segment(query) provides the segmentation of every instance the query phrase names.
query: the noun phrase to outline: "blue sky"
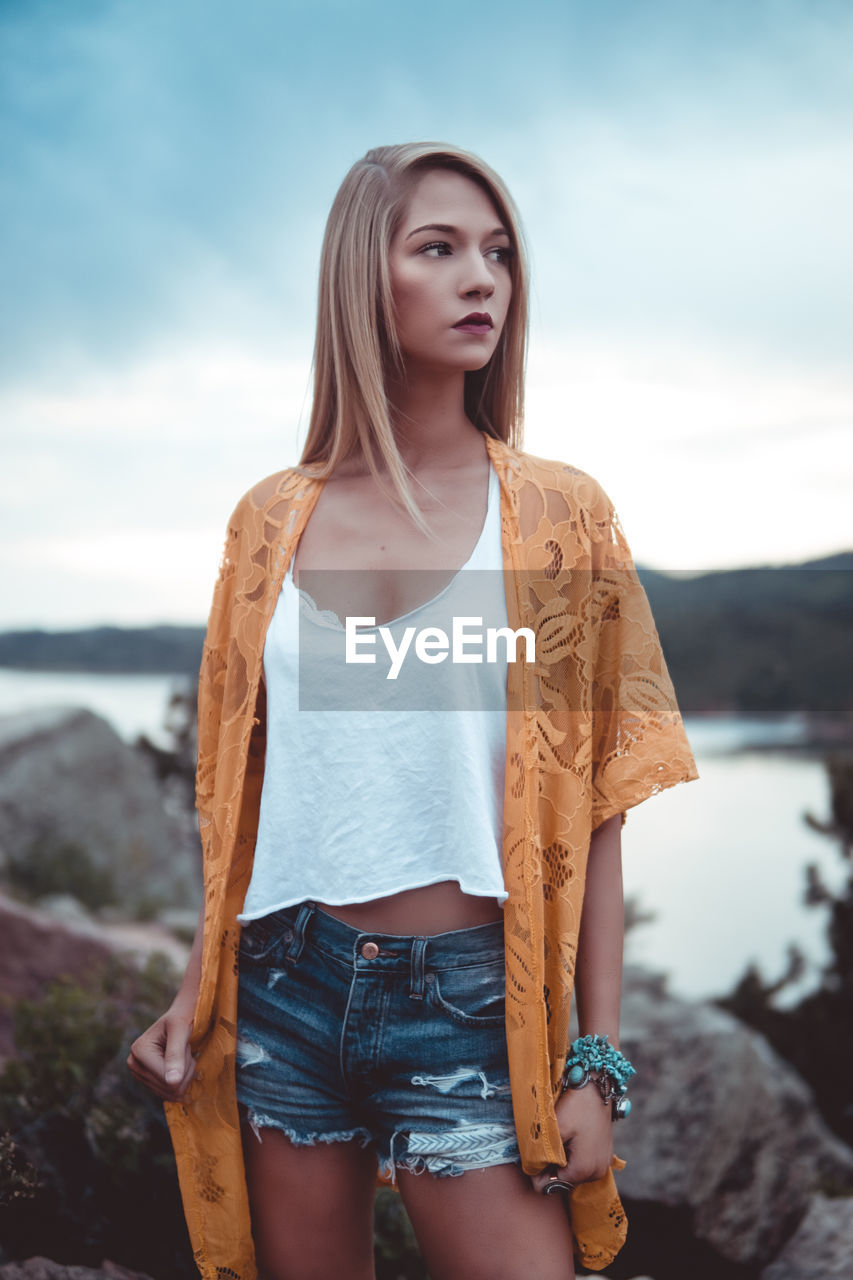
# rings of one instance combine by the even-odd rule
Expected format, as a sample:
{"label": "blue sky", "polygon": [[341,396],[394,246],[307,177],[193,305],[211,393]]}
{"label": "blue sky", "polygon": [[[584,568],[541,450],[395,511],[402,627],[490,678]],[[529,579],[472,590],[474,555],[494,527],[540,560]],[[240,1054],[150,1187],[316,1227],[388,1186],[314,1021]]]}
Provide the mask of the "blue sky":
{"label": "blue sky", "polygon": [[505,177],[521,209],[531,248],[534,281],[527,448],[590,470],[612,495],[638,559],[658,567],[695,569],[798,560],[853,546],[850,526],[853,320],[853,7],[835,0],[589,1],[433,4],[193,0],[0,0],[4,236],[0,283],[7,303],[0,353],[0,410],[3,434],[0,626],[203,620],[227,515],[254,480],[295,460],[307,415],[318,250],[328,206],[348,165],[371,145],[417,138],[447,139],[480,153]]}

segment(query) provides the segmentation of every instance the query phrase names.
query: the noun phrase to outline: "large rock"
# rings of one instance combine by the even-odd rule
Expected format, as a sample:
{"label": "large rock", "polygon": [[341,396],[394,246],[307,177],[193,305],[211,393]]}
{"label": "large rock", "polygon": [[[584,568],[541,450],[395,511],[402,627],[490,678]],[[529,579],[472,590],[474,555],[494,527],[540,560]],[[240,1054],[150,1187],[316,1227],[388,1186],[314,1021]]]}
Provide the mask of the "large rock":
{"label": "large rock", "polygon": [[111,953],[108,946],[96,938],[71,932],[48,917],[0,896],[0,987],[5,997],[0,1003],[0,1058],[8,1056],[13,1050],[13,1005],[18,999],[34,1000],[40,998],[49,982],[61,975],[80,978],[105,961]]}
{"label": "large rock", "polygon": [[0,989],[4,997],[0,1002],[0,1060],[13,1053],[13,1008],[18,1000],[39,1000],[50,982],[63,975],[84,984],[92,971],[97,969],[112,955],[118,952],[139,963],[155,952],[165,954],[179,973],[185,968],[189,948],[161,925],[134,923],[105,925],[87,918],[70,920],[64,923],[47,913],[11,900],[0,893]]}
{"label": "large rock", "polygon": [[[667,994],[664,981],[626,967],[620,1043],[639,1073],[631,1082],[632,1116],[615,1130],[616,1151],[628,1164],[617,1180],[632,1222],[642,1220],[644,1206],[652,1206],[649,1219],[661,1222],[660,1210],[673,1210],[673,1220],[689,1221],[691,1235],[722,1260],[758,1268],[771,1262],[807,1212],[817,1187],[825,1182],[853,1193],[853,1151],[833,1135],[819,1116],[810,1087],[759,1035],[711,1003],[687,1002]],[[811,1280],[812,1271],[797,1273],[798,1280]]]}
{"label": "large rock", "polygon": [[64,870],[62,859],[77,859],[80,880],[97,899],[113,899],[125,913],[152,915],[161,907],[191,907],[200,901],[200,856],[193,847],[185,818],[166,809],[163,790],[147,757],[124,743],[104,720],[84,709],[42,709],[0,718],[0,848],[5,858],[7,880],[11,863],[28,872],[46,867],[45,880]]}
{"label": "large rock", "polygon": [[151,1280],[142,1273],[128,1270],[110,1262],[105,1262],[97,1269],[81,1266],[65,1265],[43,1257],[34,1257],[22,1262],[12,1262],[0,1267],[0,1280]]}
{"label": "large rock", "polygon": [[761,1274],[761,1280],[849,1280],[853,1272],[853,1198],[837,1199],[818,1194],[812,1198],[809,1210],[794,1235],[774,1261]]}

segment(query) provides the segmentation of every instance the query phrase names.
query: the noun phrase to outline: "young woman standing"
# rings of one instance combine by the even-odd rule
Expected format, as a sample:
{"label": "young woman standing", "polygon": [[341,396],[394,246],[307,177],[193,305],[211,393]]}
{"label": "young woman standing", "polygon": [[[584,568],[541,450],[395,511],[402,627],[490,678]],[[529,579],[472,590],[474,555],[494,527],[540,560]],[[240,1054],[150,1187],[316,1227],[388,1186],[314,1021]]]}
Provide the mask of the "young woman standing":
{"label": "young woman standing", "polygon": [[[330,214],[322,256],[312,419],[300,466],[260,482],[235,509],[212,608],[200,678],[198,803],[205,854],[205,904],[185,980],[169,1012],[133,1044],[129,1067],[166,1101],[190,1230],[203,1277],[273,1280],[373,1276],[372,1203],[377,1171],[399,1186],[433,1280],[570,1279],[573,1253],[594,1269],[608,1264],[626,1237],[614,1176],[613,1128],[632,1069],[618,1049],[623,920],[620,837],[624,811],[664,787],[697,776],[644,594],[607,494],[585,473],[520,453],[527,289],[519,222],[501,179],[476,157],[447,145],[413,144],[372,150],[347,175]],[[425,702],[384,702],[388,663],[354,694],[356,669],[331,666],[353,618],[373,654],[419,644],[422,679],[451,667],[439,638],[468,614],[534,638],[501,667],[484,668],[475,705],[456,706],[455,685]],[[477,609],[467,606],[465,571],[477,570]],[[580,1037],[570,1046],[568,1014],[576,992]],[[309,648],[321,675],[305,684]]]}

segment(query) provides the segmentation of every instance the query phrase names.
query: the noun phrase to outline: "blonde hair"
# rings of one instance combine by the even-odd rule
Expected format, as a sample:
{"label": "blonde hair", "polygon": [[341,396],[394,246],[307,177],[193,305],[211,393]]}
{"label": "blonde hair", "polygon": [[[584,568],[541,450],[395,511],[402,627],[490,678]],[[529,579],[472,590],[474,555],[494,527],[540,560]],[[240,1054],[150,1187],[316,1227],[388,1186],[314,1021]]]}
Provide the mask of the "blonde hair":
{"label": "blonde hair", "polygon": [[[408,482],[407,471],[394,437],[386,388],[388,375],[402,372],[403,364],[394,322],[388,251],[414,184],[426,171],[450,168],[476,182],[492,200],[514,248],[510,261],[512,292],[506,321],[493,356],[483,369],[465,373],[464,408],[477,428],[516,447],[521,446],[527,327],[527,271],[521,226],[512,198],[498,175],[475,155],[450,145],[422,142],[375,148],[354,164],[342,182],[330,211],[322,248],[314,361],[314,394],[309,428],[299,467],[310,475],[327,476],[345,459],[360,452],[379,485],[390,498],[406,508],[419,527],[425,527]],[[391,485],[382,478],[383,463]]]}

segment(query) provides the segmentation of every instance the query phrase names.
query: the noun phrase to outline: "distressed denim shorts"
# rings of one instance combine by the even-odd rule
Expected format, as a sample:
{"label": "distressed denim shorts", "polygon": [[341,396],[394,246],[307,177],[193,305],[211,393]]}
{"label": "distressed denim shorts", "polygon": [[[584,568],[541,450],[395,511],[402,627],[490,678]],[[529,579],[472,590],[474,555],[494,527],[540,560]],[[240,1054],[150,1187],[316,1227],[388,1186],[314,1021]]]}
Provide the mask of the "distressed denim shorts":
{"label": "distressed denim shorts", "polygon": [[397,1169],[444,1176],[520,1161],[513,1118],[506,1047],[504,942],[502,921],[431,936],[407,936],[358,931],[309,902],[272,913],[243,927],[240,946],[237,1063],[237,1096],[258,1139],[265,1126],[280,1130],[295,1144],[359,1140],[375,1149],[382,1174],[395,1182]]}

